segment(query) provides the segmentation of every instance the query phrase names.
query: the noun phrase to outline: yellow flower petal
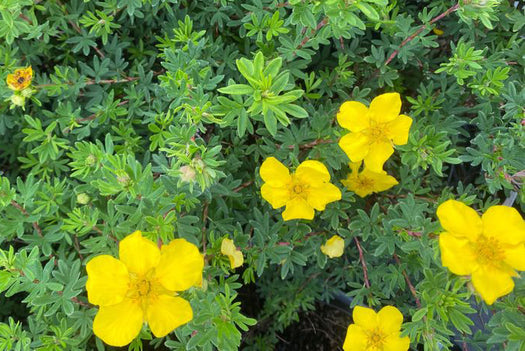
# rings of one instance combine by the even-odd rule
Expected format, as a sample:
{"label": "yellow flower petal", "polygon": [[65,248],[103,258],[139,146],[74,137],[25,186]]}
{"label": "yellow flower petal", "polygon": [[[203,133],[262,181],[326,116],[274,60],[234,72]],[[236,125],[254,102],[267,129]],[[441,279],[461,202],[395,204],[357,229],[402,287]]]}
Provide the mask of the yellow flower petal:
{"label": "yellow flower petal", "polygon": [[364,158],[365,167],[374,172],[382,172],[384,163],[388,160],[389,157],[393,154],[394,150],[390,142],[386,142],[378,141],[371,144],[368,154]]}
{"label": "yellow flower petal", "polygon": [[443,228],[452,235],[460,237],[464,237],[473,242],[477,240],[475,239],[482,233],[482,223],[480,218],[476,211],[461,202],[454,200],[447,200],[438,207],[437,211],[437,215]]}
{"label": "yellow flower petal", "polygon": [[326,167],[323,163],[313,160],[308,160],[301,163],[297,168],[295,172],[295,176],[303,183],[310,184],[317,184],[330,181],[330,175]]}
{"label": "yellow flower petal", "polygon": [[264,182],[268,184],[273,187],[282,187],[287,185],[291,180],[290,174],[288,169],[279,161],[273,157],[268,157],[262,164],[260,168],[260,175]]}
{"label": "yellow flower petal", "polygon": [[442,232],[439,237],[439,243],[441,254],[442,265],[447,268],[453,273],[459,275],[468,275],[477,269],[478,265],[476,261],[476,254],[473,250],[470,242],[466,239],[457,237],[447,232]]}
{"label": "yellow flower petal", "polygon": [[519,244],[515,246],[509,246],[504,249],[504,256],[505,256],[504,260],[508,265],[517,270],[524,271],[525,269],[525,244]]}
{"label": "yellow flower petal", "polygon": [[320,247],[321,252],[331,258],[339,257],[343,255],[344,249],[344,239],[337,235],[333,235],[330,239],[327,240],[325,244]]}
{"label": "yellow flower petal", "polygon": [[368,337],[364,331],[361,327],[355,324],[350,324],[347,330],[346,336],[344,341],[343,348],[344,351],[366,351],[367,349]]}
{"label": "yellow flower petal", "polygon": [[12,90],[19,91],[23,90],[28,87],[31,83],[32,79],[33,71],[31,66],[23,69],[18,69],[12,74],[8,74],[6,80],[8,87]]}
{"label": "yellow flower petal", "polygon": [[119,245],[119,259],[125,264],[129,271],[140,275],[144,275],[151,269],[158,265],[160,257],[160,251],[156,244],[142,236],[140,231],[135,231],[122,240]]}
{"label": "yellow flower petal", "polygon": [[400,112],[401,108],[401,101],[399,93],[385,93],[374,98],[370,105],[369,110],[369,115],[371,120],[377,123],[384,123],[392,121],[397,118]]}
{"label": "yellow flower petal", "polygon": [[352,316],[355,324],[358,325],[365,330],[372,330],[378,326],[378,320],[376,312],[373,309],[359,306],[354,307]]}
{"label": "yellow flower petal", "polygon": [[290,200],[290,192],[288,187],[274,187],[266,183],[261,186],[261,195],[265,200],[269,202],[274,209],[281,208],[279,207],[285,206],[286,202]]}
{"label": "yellow flower petal", "polygon": [[190,303],[182,298],[165,295],[161,295],[156,298],[148,302],[146,313],[146,319],[153,334],[158,338],[163,337],[178,327],[192,320],[193,318],[193,312]]}
{"label": "yellow flower petal", "polygon": [[387,137],[391,139],[395,145],[405,145],[408,141],[408,137],[410,128],[412,123],[412,119],[408,116],[404,115],[399,115],[397,118],[390,122],[388,124],[385,129],[386,133],[387,133]]}
{"label": "yellow flower petal", "polygon": [[506,206],[492,206],[482,215],[483,229],[484,236],[493,236],[502,242],[513,245],[521,243],[525,243],[525,223],[518,211],[514,208]]}
{"label": "yellow flower petal", "polygon": [[87,263],[86,268],[88,275],[88,279],[86,283],[86,287],[88,295],[88,301],[93,304],[102,306],[118,304],[124,299],[128,290],[129,280],[129,274],[125,264],[109,255],[101,255],[92,259]]}
{"label": "yellow flower petal", "polygon": [[407,351],[409,348],[410,344],[410,340],[408,336],[400,338],[398,334],[394,334],[386,337],[384,342],[383,351]]}
{"label": "yellow flower petal", "polygon": [[358,162],[364,159],[369,152],[370,145],[370,141],[367,135],[363,133],[350,133],[345,135],[340,139],[339,144],[341,148],[346,154],[352,162]]}
{"label": "yellow flower petal", "polygon": [[307,198],[307,203],[315,209],[320,211],[324,210],[327,204],[341,199],[341,191],[334,185],[330,183],[326,183],[320,186],[309,188]]}
{"label": "yellow flower petal", "polygon": [[393,333],[396,333],[400,331],[403,320],[403,316],[397,308],[393,306],[384,306],[377,314],[377,319],[379,323],[379,327],[382,333],[389,335]]}
{"label": "yellow flower petal", "polygon": [[380,172],[372,172],[369,168],[365,168],[361,174],[362,177],[366,177],[372,180],[373,184],[373,192],[381,192],[389,189],[394,186],[398,184],[398,181],[393,177],[389,175],[384,171]]}
{"label": "yellow flower petal", "polygon": [[476,290],[488,305],[492,305],[497,298],[508,294],[514,289],[514,283],[511,277],[511,272],[498,269],[487,265],[479,268],[479,269],[472,273],[472,282]]}
{"label": "yellow flower petal", "polygon": [[242,252],[235,247],[233,240],[226,238],[222,240],[221,247],[221,253],[224,255],[228,256],[232,270],[243,265],[244,260]]}
{"label": "yellow flower petal", "polygon": [[305,219],[309,220],[313,219],[314,215],[314,210],[303,198],[297,197],[287,202],[285,211],[282,214],[284,221],[295,219]]}
{"label": "yellow flower petal", "polygon": [[95,334],[107,344],[113,346],[125,346],[138,336],[143,324],[143,312],[139,304],[130,299],[124,299],[121,303],[114,305],[100,307],[98,312],[93,322],[93,330]]}
{"label": "yellow flower petal", "polygon": [[359,132],[369,127],[370,123],[368,115],[368,108],[363,104],[359,102],[355,101],[348,101],[342,104],[337,114],[337,119],[340,126],[353,132]]}
{"label": "yellow flower petal", "polygon": [[176,239],[171,241],[168,245],[163,245],[161,249],[161,255],[160,260],[156,269],[156,277],[166,289],[173,291],[183,291],[188,289],[192,286],[198,284],[202,279],[202,273],[204,265],[204,260],[197,246],[183,239]]}

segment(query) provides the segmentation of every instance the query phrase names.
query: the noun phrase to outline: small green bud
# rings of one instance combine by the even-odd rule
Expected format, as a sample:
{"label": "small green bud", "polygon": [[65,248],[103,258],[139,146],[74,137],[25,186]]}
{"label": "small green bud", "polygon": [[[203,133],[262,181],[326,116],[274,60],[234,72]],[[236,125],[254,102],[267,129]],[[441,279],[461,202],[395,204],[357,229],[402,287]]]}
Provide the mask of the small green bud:
{"label": "small green bud", "polygon": [[89,154],[91,155],[88,155],[85,161],[85,163],[86,165],[91,167],[91,166],[95,165],[97,159],[96,158],[93,154]]}
{"label": "small green bud", "polygon": [[79,193],[76,198],[78,204],[85,205],[89,203],[90,199],[89,195],[88,195],[85,193]]}
{"label": "small green bud", "polygon": [[13,94],[10,99],[12,104],[16,106],[24,107],[23,106],[25,105],[25,97],[17,94]]}
{"label": "small green bud", "polygon": [[193,169],[200,173],[202,173],[206,165],[200,158],[196,158],[192,160],[192,163]]}
{"label": "small green bud", "polygon": [[32,96],[33,92],[32,88],[29,87],[21,91],[21,95],[26,98],[30,98]]}

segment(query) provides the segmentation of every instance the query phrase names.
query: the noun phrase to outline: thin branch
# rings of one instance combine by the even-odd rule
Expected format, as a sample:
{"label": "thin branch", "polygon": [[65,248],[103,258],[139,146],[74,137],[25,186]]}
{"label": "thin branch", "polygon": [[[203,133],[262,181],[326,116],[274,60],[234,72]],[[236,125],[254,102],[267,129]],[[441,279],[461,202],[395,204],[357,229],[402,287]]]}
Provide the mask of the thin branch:
{"label": "thin branch", "polygon": [[203,254],[206,254],[207,239],[206,232],[206,225],[208,217],[208,213],[209,203],[206,201],[204,205],[203,214],[203,218],[202,237],[202,242]]}
{"label": "thin branch", "polygon": [[[414,296],[416,304],[418,308],[421,308],[421,304],[420,300],[417,295],[417,292],[415,288],[411,282],[408,275],[405,270],[402,270],[402,273],[409,288],[412,295]],[[393,257],[398,265],[401,266],[401,262],[398,256],[394,253]]]}
{"label": "thin branch", "polygon": [[249,186],[255,181],[251,180],[246,182],[245,182],[241,184],[241,185],[234,189],[233,188],[233,192],[235,192],[236,193]]}
{"label": "thin branch", "polygon": [[[14,200],[12,200],[11,203],[11,205],[18,209],[25,217],[29,216],[29,213],[19,204]],[[33,228],[36,230],[37,234],[41,237],[43,237],[42,230],[36,221],[35,220],[32,224]]]}
{"label": "thin branch", "polygon": [[[135,81],[141,78],[138,77],[126,77],[128,78],[118,79],[109,79],[96,81],[92,79],[90,79],[84,82],[85,85],[106,84],[113,84],[124,83],[134,81]],[[35,88],[41,88],[55,86],[60,85],[58,84],[43,84],[35,86]],[[76,82],[66,82],[62,84],[71,85],[76,84]]]}
{"label": "thin branch", "polygon": [[[403,47],[415,38],[422,32],[429,27],[425,24],[421,26],[420,26],[418,30],[403,41],[400,45],[398,49],[397,49],[389,56],[384,65],[387,66],[397,55],[402,47]],[[459,3],[458,3],[448,9],[444,12],[432,19],[429,23],[429,25],[431,25],[451,13],[455,11],[460,7]]]}
{"label": "thin branch", "polygon": [[[94,120],[98,115],[99,114],[95,113],[88,116],[89,117],[81,118],[77,119],[76,122],[84,122]],[[125,100],[121,102],[116,106],[122,106],[128,103],[129,101],[130,100]]]}
{"label": "thin branch", "polygon": [[296,55],[296,51],[300,49],[309,41],[311,36],[313,35],[318,31],[324,26],[328,23],[328,17],[325,17],[316,27],[316,28],[311,30],[310,35],[305,36],[299,45],[296,49],[293,54],[294,56]]}
{"label": "thin branch", "polygon": [[367,266],[365,261],[363,251],[361,247],[360,243],[357,237],[354,237],[354,240],[356,244],[359,254],[359,259],[361,263],[363,269],[364,279],[364,283],[367,288],[370,288],[370,282],[369,282]]}

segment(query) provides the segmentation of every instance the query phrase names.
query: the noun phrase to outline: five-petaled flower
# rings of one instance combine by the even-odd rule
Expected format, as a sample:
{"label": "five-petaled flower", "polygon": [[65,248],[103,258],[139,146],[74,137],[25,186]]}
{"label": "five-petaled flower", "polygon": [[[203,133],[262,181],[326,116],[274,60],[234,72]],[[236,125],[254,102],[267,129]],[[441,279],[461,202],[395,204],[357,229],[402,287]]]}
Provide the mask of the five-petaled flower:
{"label": "five-petaled flower", "polygon": [[17,68],[13,74],[8,74],[7,77],[6,82],[8,86],[11,90],[18,91],[24,90],[26,88],[31,84],[33,74],[32,67],[28,66],[27,68],[18,69]]}
{"label": "five-petaled flower", "polygon": [[407,143],[409,130],[413,120],[405,115],[399,114],[401,109],[401,100],[398,93],[387,93],[377,96],[373,100],[368,108],[362,103],[355,101],[348,101],[342,104],[337,115],[337,120],[342,127],[351,131],[340,139],[339,145],[348,156],[352,162],[358,162],[364,160],[365,166],[373,172],[381,172],[384,164],[393,152],[393,145],[403,145]]}
{"label": "five-petaled flower", "polygon": [[197,247],[184,239],[176,239],[160,248],[153,242],[143,237],[140,231],[136,231],[121,241],[119,247],[119,259],[106,255],[100,255],[90,260],[87,264],[88,279],[86,285],[89,303],[100,306],[93,323],[93,332],[106,343],[113,346],[123,346],[131,342],[139,333],[144,322],[147,322],[155,337],[163,337],[179,326],[188,322],[193,318],[193,311],[188,301],[177,296],[176,292],[186,290],[201,283],[204,260]]}
{"label": "five-petaled flower", "polygon": [[314,215],[314,209],[321,211],[324,210],[327,204],[341,199],[341,192],[336,186],[330,183],[330,175],[326,167],[321,162],[310,160],[302,162],[297,168],[295,173],[291,174],[285,166],[274,157],[268,157],[261,166],[260,172],[261,177],[265,183],[262,186],[261,191],[262,197],[270,203],[274,209],[286,206],[286,208],[282,215],[285,221],[295,219],[313,219]]}
{"label": "five-petaled flower", "polygon": [[321,252],[330,258],[334,258],[342,256],[342,255],[344,251],[344,239],[341,237],[337,235],[333,235],[330,239],[327,240],[325,244],[320,247]]}
{"label": "five-petaled flower", "polygon": [[452,272],[459,275],[471,275],[473,286],[487,304],[491,305],[498,298],[511,292],[514,287],[513,276],[517,276],[515,270],[525,270],[525,223],[518,211],[512,207],[502,206],[492,206],[480,217],[475,210],[461,202],[453,200],[449,200],[438,206],[437,215],[442,226],[445,230],[439,237],[442,264]]}
{"label": "five-petaled flower", "polygon": [[244,261],[242,251],[238,250],[234,244],[234,241],[230,239],[226,238],[225,237],[222,241],[221,246],[221,253],[224,255],[228,256],[230,263],[231,268],[234,269],[243,265]]}
{"label": "five-petaled flower", "polygon": [[400,337],[400,331],[403,320],[403,316],[399,310],[392,306],[384,306],[377,314],[373,309],[357,306],[353,309],[353,318],[354,324],[349,325],[343,347],[343,351],[404,351],[408,350],[411,340],[407,337]]}
{"label": "five-petaled flower", "polygon": [[355,192],[359,197],[364,197],[370,194],[385,191],[398,184],[397,180],[393,177],[389,175],[384,171],[376,172],[372,171],[366,167],[360,172],[359,172],[362,162],[355,163],[350,163],[349,165],[352,172],[348,174],[347,178],[341,181],[349,190]]}

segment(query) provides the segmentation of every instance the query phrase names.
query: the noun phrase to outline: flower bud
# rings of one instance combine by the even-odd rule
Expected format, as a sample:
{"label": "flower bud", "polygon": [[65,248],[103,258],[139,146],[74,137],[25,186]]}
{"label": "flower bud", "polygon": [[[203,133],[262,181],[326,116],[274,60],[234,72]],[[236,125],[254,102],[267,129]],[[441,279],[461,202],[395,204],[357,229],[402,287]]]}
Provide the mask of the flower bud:
{"label": "flower bud", "polygon": [[25,97],[17,94],[13,94],[10,99],[12,104],[15,106],[18,106],[23,107],[25,104]]}
{"label": "flower bud", "polygon": [[85,193],[81,193],[77,195],[76,199],[77,203],[82,204],[80,205],[85,205],[89,203],[90,199],[89,195],[88,195]]}
{"label": "flower bud", "polygon": [[180,167],[179,171],[181,180],[185,182],[191,182],[195,180],[196,173],[194,169],[190,166],[187,165]]}

